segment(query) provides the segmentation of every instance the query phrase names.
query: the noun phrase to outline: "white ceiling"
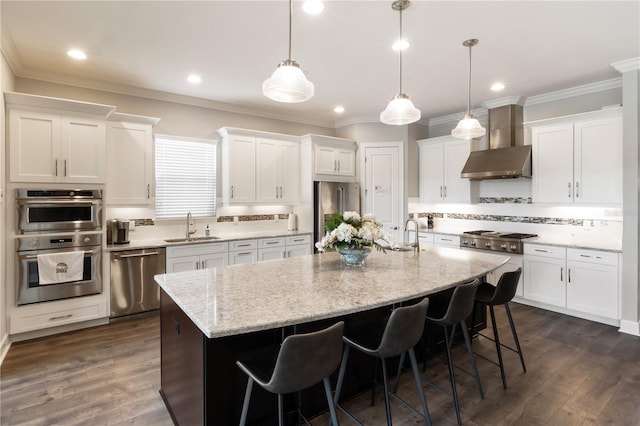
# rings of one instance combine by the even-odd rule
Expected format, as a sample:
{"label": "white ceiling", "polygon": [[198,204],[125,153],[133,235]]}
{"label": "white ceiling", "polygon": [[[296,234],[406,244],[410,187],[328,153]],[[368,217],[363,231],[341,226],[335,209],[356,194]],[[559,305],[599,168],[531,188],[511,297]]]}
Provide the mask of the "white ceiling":
{"label": "white ceiling", "polygon": [[[375,120],[398,89],[398,54],[389,47],[399,34],[398,12],[392,10],[390,1],[328,1],[323,14],[312,16],[303,13],[300,1],[294,1],[292,58],[298,61],[315,87],[315,98],[301,104],[279,104],[261,95],[261,84],[287,55],[288,7],[287,1],[1,1],[3,51],[18,76],[137,94],[150,90],[198,98],[228,106],[229,110],[255,111],[292,120],[330,126],[352,120]],[[404,54],[403,90],[428,119],[466,110],[468,51],[461,43],[467,38],[477,38],[481,41],[473,50],[472,110],[485,101],[508,96],[531,96],[620,77],[609,64],[640,56],[640,1],[420,1],[414,0],[403,16],[404,34],[412,46]],[[70,60],[64,52],[73,47],[84,49],[90,58],[82,63]],[[186,82],[188,73],[198,72],[204,81],[196,87]],[[499,94],[489,91],[490,84],[500,79],[508,87]],[[347,109],[341,116],[332,111],[339,103]]]}

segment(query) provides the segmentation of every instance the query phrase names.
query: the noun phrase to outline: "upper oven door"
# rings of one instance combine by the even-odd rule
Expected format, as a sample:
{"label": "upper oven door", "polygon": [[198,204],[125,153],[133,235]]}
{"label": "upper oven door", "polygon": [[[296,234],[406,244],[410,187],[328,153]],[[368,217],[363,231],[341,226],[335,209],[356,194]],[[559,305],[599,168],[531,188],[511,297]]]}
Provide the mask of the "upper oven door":
{"label": "upper oven door", "polygon": [[18,200],[17,204],[18,210],[18,227],[21,232],[74,231],[87,230],[100,230],[101,206],[101,200],[54,200],[44,201]]}

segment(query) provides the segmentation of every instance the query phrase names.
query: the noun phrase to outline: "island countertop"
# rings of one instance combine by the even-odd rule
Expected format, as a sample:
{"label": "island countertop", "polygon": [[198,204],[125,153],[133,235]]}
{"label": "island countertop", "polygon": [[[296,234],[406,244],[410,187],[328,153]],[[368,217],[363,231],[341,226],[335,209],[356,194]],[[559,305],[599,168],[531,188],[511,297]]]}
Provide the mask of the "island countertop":
{"label": "island countertop", "polygon": [[484,275],[509,261],[507,256],[441,248],[427,247],[418,253],[410,252],[393,252],[381,253],[372,251],[363,268],[345,267],[338,253],[326,253],[241,265],[157,275],[154,279],[164,291],[209,339],[271,329],[350,314],[392,304],[435,293]]}

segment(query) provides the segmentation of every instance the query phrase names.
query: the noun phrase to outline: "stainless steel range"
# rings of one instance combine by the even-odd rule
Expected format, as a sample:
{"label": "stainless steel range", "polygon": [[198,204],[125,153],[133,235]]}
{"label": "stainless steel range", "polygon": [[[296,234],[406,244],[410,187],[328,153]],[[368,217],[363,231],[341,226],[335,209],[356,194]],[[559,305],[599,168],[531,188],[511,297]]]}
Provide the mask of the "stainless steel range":
{"label": "stainless steel range", "polygon": [[506,233],[484,230],[466,231],[460,235],[460,248],[471,248],[475,249],[505,252],[515,254],[523,254],[523,241],[537,236],[536,234],[514,233]]}

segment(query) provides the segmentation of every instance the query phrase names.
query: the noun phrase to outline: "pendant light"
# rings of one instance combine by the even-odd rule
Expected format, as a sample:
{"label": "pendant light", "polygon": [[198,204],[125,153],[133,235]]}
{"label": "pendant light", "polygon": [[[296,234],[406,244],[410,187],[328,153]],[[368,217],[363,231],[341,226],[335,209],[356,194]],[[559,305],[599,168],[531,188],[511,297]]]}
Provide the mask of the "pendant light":
{"label": "pendant light", "polygon": [[297,103],[306,101],[313,97],[314,93],[314,85],[307,80],[298,63],[291,59],[292,8],[292,0],[289,0],[289,36],[288,59],[280,62],[270,78],[264,81],[263,86],[263,94],[267,97],[275,101],[289,103]]}
{"label": "pendant light", "polygon": [[[399,91],[391,100],[384,111],[380,113],[380,121],[385,124],[394,125],[400,125],[409,124],[418,121],[421,117],[421,111],[415,107],[407,95],[402,92],[402,50],[399,50]],[[392,3],[392,9],[399,11],[400,21],[400,38],[402,41],[402,11],[408,8],[410,4],[410,0],[397,0]]]}
{"label": "pendant light", "polygon": [[486,131],[480,124],[476,117],[470,113],[471,76],[471,49],[478,43],[478,39],[468,39],[463,42],[463,46],[468,47],[469,49],[469,60],[468,83],[468,103],[467,112],[463,119],[462,119],[451,133],[453,137],[464,139],[471,139],[481,137],[485,135]]}

